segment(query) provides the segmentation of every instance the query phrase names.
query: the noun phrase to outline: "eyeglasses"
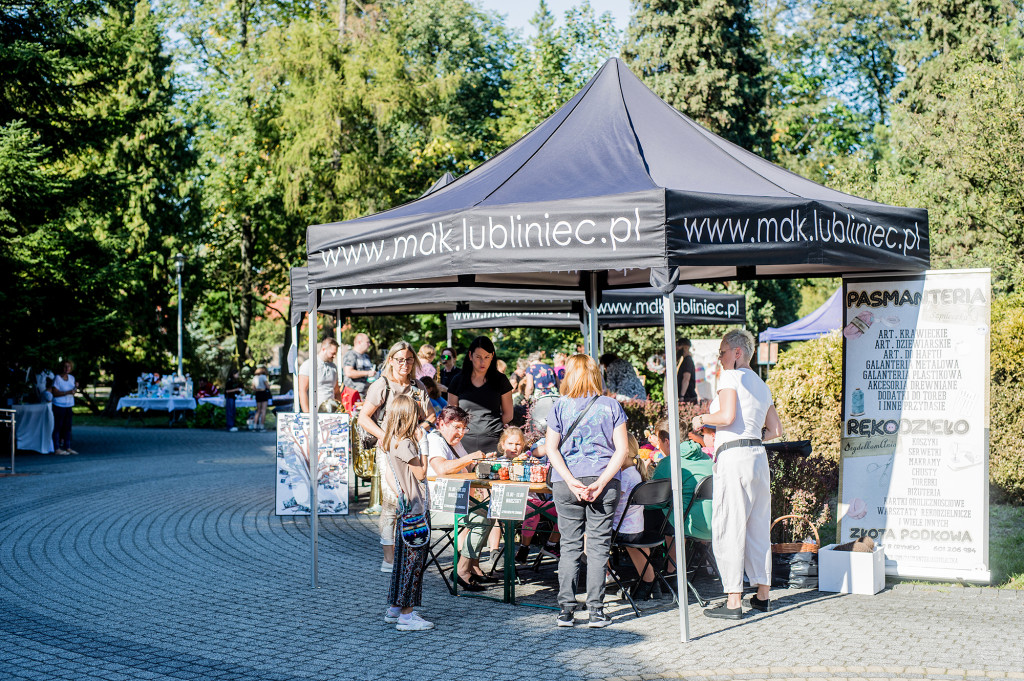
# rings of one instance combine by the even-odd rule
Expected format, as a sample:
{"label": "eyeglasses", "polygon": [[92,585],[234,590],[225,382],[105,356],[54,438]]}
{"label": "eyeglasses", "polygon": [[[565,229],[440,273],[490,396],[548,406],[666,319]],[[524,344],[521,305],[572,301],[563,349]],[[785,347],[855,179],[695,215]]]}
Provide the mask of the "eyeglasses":
{"label": "eyeglasses", "polygon": [[446,360],[448,359],[452,359],[454,357],[451,355],[446,353],[442,355],[442,358]]}
{"label": "eyeglasses", "polygon": [[392,360],[399,364],[413,364],[416,360],[413,358],[401,358],[393,357]]}

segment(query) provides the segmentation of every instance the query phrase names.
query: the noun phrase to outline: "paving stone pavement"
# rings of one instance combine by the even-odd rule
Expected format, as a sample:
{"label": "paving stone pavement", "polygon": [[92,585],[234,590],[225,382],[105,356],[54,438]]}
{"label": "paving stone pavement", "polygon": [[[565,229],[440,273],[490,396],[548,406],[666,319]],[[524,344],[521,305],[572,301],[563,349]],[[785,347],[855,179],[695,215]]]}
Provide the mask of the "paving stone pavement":
{"label": "paving stone pavement", "polygon": [[387,576],[378,571],[381,557],[373,520],[356,515],[321,519],[320,589],[310,589],[308,520],[273,515],[274,435],[184,430],[76,427],[77,457],[19,456],[19,476],[0,479],[0,679],[194,679],[270,681],[357,679],[607,680],[618,679],[967,679],[1024,678],[1024,591],[898,586],[872,597],[775,590],[776,611],[736,622],[709,621],[695,604],[690,606],[691,641],[679,642],[678,611],[665,605],[637,620],[622,602],[608,600],[614,623],[608,629],[557,629],[552,611],[449,596],[436,572],[425,579],[423,615],[438,625],[432,633],[402,634],[382,621]]}

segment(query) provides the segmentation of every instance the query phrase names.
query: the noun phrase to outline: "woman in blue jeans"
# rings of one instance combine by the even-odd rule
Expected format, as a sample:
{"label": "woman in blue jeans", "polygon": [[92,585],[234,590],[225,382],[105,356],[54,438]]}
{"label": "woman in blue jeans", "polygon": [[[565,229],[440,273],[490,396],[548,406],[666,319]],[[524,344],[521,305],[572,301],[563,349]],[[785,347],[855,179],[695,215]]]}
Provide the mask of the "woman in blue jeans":
{"label": "woman in blue jeans", "polygon": [[560,608],[557,626],[574,626],[577,603],[574,588],[584,547],[583,535],[586,534],[588,623],[590,627],[605,627],[611,622],[603,610],[605,567],[609,557],[612,524],[619,493],[619,472],[628,450],[626,416],[618,401],[603,395],[599,365],[590,357],[578,353],[567,360],[565,375],[561,383],[561,397],[548,416],[547,451],[552,467],[552,486],[560,533],[559,586],[558,600]]}

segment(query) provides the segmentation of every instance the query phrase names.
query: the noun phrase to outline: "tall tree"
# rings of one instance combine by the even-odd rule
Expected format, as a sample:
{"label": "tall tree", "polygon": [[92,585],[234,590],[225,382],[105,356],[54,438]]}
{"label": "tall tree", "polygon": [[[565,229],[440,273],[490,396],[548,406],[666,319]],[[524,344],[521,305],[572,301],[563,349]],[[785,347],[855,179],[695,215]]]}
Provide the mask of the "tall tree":
{"label": "tall tree", "polygon": [[605,60],[619,52],[621,39],[610,14],[596,15],[588,0],[566,11],[564,25],[560,26],[544,0],[540,0],[537,10],[530,22],[536,33],[515,48],[513,65],[506,75],[508,85],[497,104],[501,114],[498,124],[500,139],[506,145],[514,143],[565,104],[586,82]]}
{"label": "tall tree", "polygon": [[398,0],[351,8],[342,40],[321,17],[294,23],[269,34],[273,77],[288,84],[276,122],[282,145],[274,165],[285,189],[285,208],[310,222],[348,219],[388,208],[418,196],[447,170],[459,175],[478,164],[498,149],[492,130],[506,59],[506,34],[494,18],[481,12],[464,0]]}
{"label": "tall tree", "polygon": [[1024,70],[1018,49],[1022,30],[1009,5],[985,0],[962,2],[919,0],[909,6],[918,33],[899,50],[907,77],[893,90],[892,120],[874,155],[860,155],[839,166],[834,176],[844,189],[890,203],[929,209],[932,267],[993,267],[995,290],[1015,290],[1024,285],[1024,226],[1019,219],[1024,202],[1017,179],[1024,170],[1021,121],[1024,98]]}
{"label": "tall tree", "polygon": [[166,320],[171,294],[166,265],[190,219],[188,196],[182,175],[189,162],[186,132],[174,116],[168,57],[163,53],[161,25],[147,3],[126,1],[70,3],[52,0],[27,6],[7,5],[0,13],[0,62],[6,78],[0,92],[0,163],[7,171],[0,183],[1,295],[7,312],[0,336],[6,362],[39,365],[63,356],[79,360],[78,379],[87,381],[102,367],[122,376],[140,365],[161,368],[174,341]]}
{"label": "tall tree", "polygon": [[910,0],[910,14],[915,30],[915,36],[904,43],[898,61],[907,74],[897,94],[899,99],[906,102],[912,111],[919,111],[929,96],[938,88],[943,87],[942,81],[955,75],[954,65],[966,57],[973,61],[997,62],[1000,57],[1000,30],[1012,21],[1018,10],[1010,0]]}
{"label": "tall tree", "polygon": [[302,4],[279,3],[272,0],[227,0],[217,3],[182,0],[175,7],[175,27],[187,43],[179,53],[180,71],[190,85],[189,113],[197,123],[196,136],[203,221],[200,236],[204,247],[200,250],[203,296],[199,303],[208,316],[223,311],[212,324],[213,334],[234,337],[232,363],[239,366],[249,360],[248,337],[255,315],[262,313],[261,296],[270,287],[283,288],[288,265],[300,250],[305,222],[284,211],[283,187],[272,167],[279,143],[276,119],[280,114],[281,81],[265,77],[266,39],[273,27],[310,14],[311,8]]}
{"label": "tall tree", "polygon": [[772,83],[769,108],[775,160],[791,170],[817,181],[823,181],[832,169],[835,160],[873,145],[877,127],[881,131],[888,124],[891,93],[903,72],[895,60],[900,44],[912,35],[907,0],[776,0],[759,4],[757,15],[767,54],[772,66]]}
{"label": "tall tree", "polygon": [[624,53],[627,62],[660,97],[715,133],[763,156],[771,155],[771,140],[766,118],[768,83],[766,71],[767,65],[757,28],[750,15],[750,3],[746,0],[634,0],[632,17],[628,28]]}

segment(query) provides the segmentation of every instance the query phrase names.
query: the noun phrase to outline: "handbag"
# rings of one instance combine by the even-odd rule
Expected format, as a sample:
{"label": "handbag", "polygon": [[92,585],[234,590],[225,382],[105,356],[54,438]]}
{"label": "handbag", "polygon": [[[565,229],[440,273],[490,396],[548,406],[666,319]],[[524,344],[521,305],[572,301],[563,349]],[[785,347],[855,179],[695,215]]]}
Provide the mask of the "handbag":
{"label": "handbag", "polygon": [[[380,380],[385,381],[385,386],[383,399],[380,405],[371,417],[372,421],[379,426],[383,422],[390,394],[390,383],[387,378],[382,376]],[[364,430],[361,433],[361,443],[364,449],[368,450],[377,447],[378,442],[377,437]]]}
{"label": "handbag", "polygon": [[410,504],[404,490],[401,486],[392,459],[392,452],[386,452],[385,456],[394,477],[398,494],[398,513],[396,519],[399,530],[399,535],[404,545],[409,548],[416,549],[429,545],[431,533],[426,509],[430,508],[429,493],[429,485],[425,485],[425,494],[424,511],[417,513],[412,512]]}

